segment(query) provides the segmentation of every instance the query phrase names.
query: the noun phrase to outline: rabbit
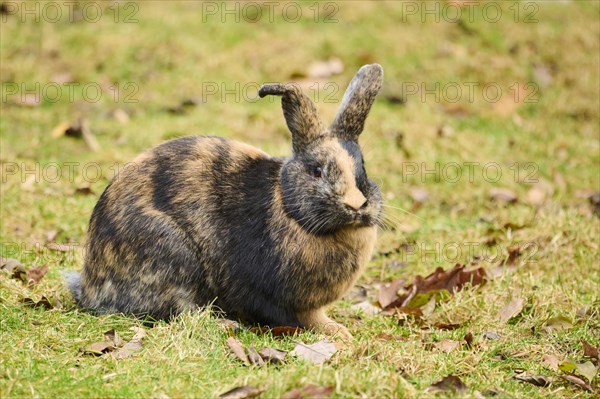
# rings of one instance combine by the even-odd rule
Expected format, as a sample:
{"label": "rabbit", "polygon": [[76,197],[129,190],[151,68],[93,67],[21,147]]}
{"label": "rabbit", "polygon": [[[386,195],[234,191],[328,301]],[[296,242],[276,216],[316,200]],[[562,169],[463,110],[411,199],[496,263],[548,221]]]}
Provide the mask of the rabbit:
{"label": "rabbit", "polygon": [[378,63],[361,67],[347,89],[336,117],[328,129],[321,121],[314,104],[295,84],[265,84],[259,90],[259,97],[270,95],[281,96],[284,116],[292,137],[293,155],[288,158],[275,158],[249,145],[217,137],[184,137],[165,142],[143,153],[115,176],[98,200],[90,220],[83,270],[70,276],[70,287],[79,306],[97,313],[120,313],[168,319],[186,310],[211,305],[241,321],[271,326],[294,326],[351,338],[347,329],[329,318],[324,310],[327,305],[340,298],[354,283],[366,266],[372,254],[382,217],[382,198],[378,186],[367,177],[358,140],[371,107],[382,85],[383,69]]}

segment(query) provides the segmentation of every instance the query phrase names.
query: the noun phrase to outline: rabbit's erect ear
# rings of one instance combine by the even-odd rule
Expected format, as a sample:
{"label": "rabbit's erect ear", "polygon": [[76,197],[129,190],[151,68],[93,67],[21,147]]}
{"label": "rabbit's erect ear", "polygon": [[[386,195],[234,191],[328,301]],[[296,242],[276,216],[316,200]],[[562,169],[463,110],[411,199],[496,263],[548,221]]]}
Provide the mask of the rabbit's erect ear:
{"label": "rabbit's erect ear", "polygon": [[383,68],[378,64],[372,64],[361,67],[350,83],[345,93],[336,117],[331,126],[331,131],[333,135],[346,140],[357,140],[364,127],[365,121],[373,103],[382,86],[383,78]]}
{"label": "rabbit's erect ear", "polygon": [[266,84],[261,87],[258,94],[261,98],[267,95],[278,95],[282,96],[282,106],[287,125],[292,135],[292,140],[294,152],[300,152],[310,144],[320,137],[326,135],[327,133],[320,119],[316,108],[312,100],[301,91],[300,87],[294,84]]}

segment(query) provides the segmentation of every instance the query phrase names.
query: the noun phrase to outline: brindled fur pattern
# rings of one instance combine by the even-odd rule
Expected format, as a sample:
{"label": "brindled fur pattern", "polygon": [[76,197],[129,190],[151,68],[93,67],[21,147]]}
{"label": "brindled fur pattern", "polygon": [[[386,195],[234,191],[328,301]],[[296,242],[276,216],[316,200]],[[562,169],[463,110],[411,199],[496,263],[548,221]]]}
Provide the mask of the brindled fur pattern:
{"label": "brindled fur pattern", "polygon": [[166,142],[140,155],[116,176],[100,197],[90,220],[85,261],[82,273],[71,278],[71,287],[80,305],[99,313],[118,312],[164,319],[186,310],[212,304],[228,314],[251,323],[310,327],[325,332],[349,335],[348,330],[325,316],[324,307],[342,296],[353,284],[367,264],[373,250],[382,207],[381,194],[376,184],[367,178],[358,139],[375,98],[382,85],[383,73],[381,66],[374,64],[361,67],[348,87],[335,120],[329,128],[323,125],[311,100],[295,84],[271,84],[260,87],[259,96],[280,95],[287,125],[292,134],[293,156],[280,160],[248,145],[216,137],[186,137]]}

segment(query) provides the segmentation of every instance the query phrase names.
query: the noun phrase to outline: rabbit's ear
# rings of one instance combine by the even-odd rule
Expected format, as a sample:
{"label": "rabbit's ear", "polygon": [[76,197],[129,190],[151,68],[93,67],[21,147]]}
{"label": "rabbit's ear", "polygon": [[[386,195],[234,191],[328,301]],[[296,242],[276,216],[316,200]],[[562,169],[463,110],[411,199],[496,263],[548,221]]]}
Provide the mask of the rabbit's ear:
{"label": "rabbit's ear", "polygon": [[357,140],[364,127],[365,121],[373,103],[382,86],[383,78],[383,68],[378,64],[372,64],[361,67],[350,83],[345,93],[337,114],[331,126],[331,132],[333,135],[346,140]]}
{"label": "rabbit's ear", "polygon": [[294,84],[266,84],[261,87],[258,93],[261,98],[267,95],[278,95],[282,96],[282,106],[287,125],[292,135],[292,139],[293,149],[295,153],[300,152],[317,139],[327,134],[327,132],[320,119],[316,107],[310,98],[304,94],[298,86]]}

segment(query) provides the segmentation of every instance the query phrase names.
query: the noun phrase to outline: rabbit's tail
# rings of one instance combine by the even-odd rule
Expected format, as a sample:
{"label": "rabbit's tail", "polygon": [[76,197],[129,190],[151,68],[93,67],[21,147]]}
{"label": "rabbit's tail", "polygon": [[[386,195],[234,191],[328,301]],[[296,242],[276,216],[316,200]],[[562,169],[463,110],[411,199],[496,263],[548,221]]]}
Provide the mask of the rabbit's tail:
{"label": "rabbit's tail", "polygon": [[81,273],[70,271],[72,272],[67,272],[62,275],[72,293],[76,301],[79,302],[81,297]]}

